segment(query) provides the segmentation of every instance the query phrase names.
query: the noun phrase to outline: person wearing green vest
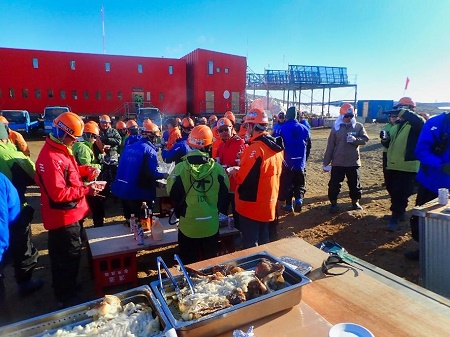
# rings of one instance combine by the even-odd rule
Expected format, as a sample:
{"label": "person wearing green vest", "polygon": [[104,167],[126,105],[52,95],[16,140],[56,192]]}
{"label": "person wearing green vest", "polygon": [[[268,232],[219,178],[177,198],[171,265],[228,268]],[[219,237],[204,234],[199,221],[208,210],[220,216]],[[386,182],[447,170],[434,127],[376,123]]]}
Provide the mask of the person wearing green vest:
{"label": "person wearing green vest", "polygon": [[[83,141],[78,141],[72,146],[74,157],[79,165],[88,165],[97,169],[100,171],[102,167],[99,160],[96,157],[93,148],[93,146],[99,136],[99,128],[96,122],[90,121],[85,124],[83,134]],[[87,195],[86,200],[92,213],[94,227],[103,227],[105,215],[104,204],[104,199],[101,195],[93,196]],[[83,239],[85,234],[83,229],[82,231]]]}
{"label": "person wearing green vest", "polygon": [[187,140],[188,145],[192,149],[174,169],[167,179],[167,190],[175,206],[175,215],[179,218],[178,233],[178,243],[181,257],[184,263],[191,263],[202,260],[216,257],[218,250],[219,228],[219,213],[228,214],[227,205],[229,186],[229,178],[223,167],[212,159],[209,154],[213,137],[211,129],[205,125],[199,125],[193,128]]}
{"label": "person wearing green vest", "polygon": [[421,116],[417,114],[412,110],[415,106],[412,103],[406,106],[398,105],[394,111],[397,113],[396,125],[390,129],[390,133],[386,143],[388,144],[387,157],[387,175],[386,188],[391,198],[391,205],[390,209],[392,213],[388,226],[388,231],[396,231],[400,221],[405,219],[405,213],[408,202],[408,198],[413,194],[416,182],[415,180],[419,167],[419,162],[414,152],[421,131],[425,121]]}
{"label": "person wearing green vest", "polygon": [[387,153],[388,149],[389,141],[390,130],[396,125],[397,115],[395,112],[393,112],[389,114],[388,120],[389,122],[385,125],[383,126],[381,131],[380,132],[380,137],[381,143],[383,146],[382,161],[382,165],[384,181],[383,186],[386,186],[386,181],[387,159]]}
{"label": "person wearing green vest", "polygon": [[21,152],[16,150],[14,145],[8,139],[8,134],[4,124],[0,122],[0,172],[4,174],[16,189],[18,193],[20,204],[20,213],[14,226],[10,227],[9,239],[10,251],[14,265],[15,279],[18,285],[18,291],[21,296],[25,296],[41,288],[44,285],[42,279],[32,279],[32,275],[38,261],[39,253],[32,242],[31,222],[34,214],[34,210],[26,201],[25,194],[27,187],[34,184],[35,164],[31,159]]}

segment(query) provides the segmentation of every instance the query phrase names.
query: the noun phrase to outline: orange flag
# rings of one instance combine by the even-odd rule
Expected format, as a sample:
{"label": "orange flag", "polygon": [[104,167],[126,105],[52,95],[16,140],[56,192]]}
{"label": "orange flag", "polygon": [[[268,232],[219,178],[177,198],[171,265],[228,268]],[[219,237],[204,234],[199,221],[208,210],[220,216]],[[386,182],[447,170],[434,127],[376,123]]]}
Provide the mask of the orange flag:
{"label": "orange flag", "polygon": [[407,77],[406,80],[405,86],[404,90],[407,90],[408,85],[410,81],[409,77]]}

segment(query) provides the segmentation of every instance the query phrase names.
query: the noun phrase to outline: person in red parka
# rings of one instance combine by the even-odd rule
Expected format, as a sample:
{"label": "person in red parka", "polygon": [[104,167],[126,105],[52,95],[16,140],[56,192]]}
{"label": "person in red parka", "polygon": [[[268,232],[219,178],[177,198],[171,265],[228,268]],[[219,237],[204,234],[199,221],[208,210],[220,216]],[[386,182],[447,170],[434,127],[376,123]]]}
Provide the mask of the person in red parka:
{"label": "person in red parka", "polygon": [[[240,157],[246,146],[245,141],[236,134],[232,122],[228,118],[224,117],[217,122],[217,131],[222,142],[219,146],[217,152],[217,157],[220,164],[225,168],[236,166],[239,166],[240,161]],[[240,229],[239,222],[239,218],[235,210],[234,194],[236,187],[236,183],[234,178],[230,177],[229,201],[228,205],[231,203],[235,227]]]}
{"label": "person in red parka", "polygon": [[57,117],[53,123],[53,128],[40,152],[36,162],[36,173],[35,180],[40,186],[41,192],[40,203],[44,227],[48,232],[48,249],[51,263],[52,283],[55,296],[58,302],[58,307],[62,308],[76,304],[77,277],[79,269],[81,253],[81,227],[79,221],[88,215],[89,209],[85,196],[90,195],[94,196],[101,191],[101,187],[95,183],[86,185],[82,182],[84,177],[90,182],[98,176],[100,170],[87,166],[78,166],[72,151],[72,145],[76,142],[76,138],[82,136],[84,127],[82,119],[73,112],[66,112]]}

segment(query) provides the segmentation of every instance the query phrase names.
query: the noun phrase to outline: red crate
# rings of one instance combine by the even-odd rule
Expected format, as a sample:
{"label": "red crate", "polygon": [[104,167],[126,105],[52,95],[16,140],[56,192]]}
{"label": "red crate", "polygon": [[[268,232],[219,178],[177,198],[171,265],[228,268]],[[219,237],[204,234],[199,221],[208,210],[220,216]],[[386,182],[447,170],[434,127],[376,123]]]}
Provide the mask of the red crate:
{"label": "red crate", "polygon": [[95,285],[95,291],[97,296],[103,296],[103,288],[106,287],[130,283],[135,287],[138,285],[136,252],[109,257],[94,259],[93,261],[93,266]]}

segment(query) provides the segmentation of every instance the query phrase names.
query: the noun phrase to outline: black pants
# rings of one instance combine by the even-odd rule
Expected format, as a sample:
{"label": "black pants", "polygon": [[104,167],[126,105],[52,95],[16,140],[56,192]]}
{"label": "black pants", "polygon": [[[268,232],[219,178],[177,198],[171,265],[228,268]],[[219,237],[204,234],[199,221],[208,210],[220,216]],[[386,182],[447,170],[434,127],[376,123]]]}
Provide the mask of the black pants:
{"label": "black pants", "polygon": [[34,246],[31,240],[32,235],[31,228],[31,223],[34,214],[34,210],[31,206],[27,205],[21,211],[18,221],[10,229],[10,253],[13,259],[16,282],[19,284],[30,280],[32,276],[33,271],[36,267],[39,255],[38,251]]}
{"label": "black pants", "polygon": [[362,189],[360,179],[360,166],[345,167],[337,166],[333,166],[331,170],[331,175],[330,180],[328,184],[328,197],[331,202],[337,200],[339,194],[341,189],[342,183],[346,177],[349,190],[349,195],[352,200],[360,200],[362,193]]}
{"label": "black pants", "polygon": [[387,177],[386,188],[391,198],[391,205],[390,209],[392,212],[392,218],[397,220],[405,213],[408,203],[408,198],[413,194],[416,182],[415,183],[416,172],[406,172],[394,170],[386,170]]}
{"label": "black pants", "polygon": [[55,296],[58,301],[63,302],[73,298],[76,294],[76,288],[81,256],[80,224],[77,222],[58,229],[48,231],[48,243],[49,255],[51,263],[52,280],[52,284]]}
{"label": "black pants", "polygon": [[[418,186],[418,191],[415,204],[416,206],[420,206],[438,197],[438,193],[433,192],[429,190],[419,183]],[[410,217],[410,225],[412,236],[415,241],[419,242],[419,217],[414,215]]]}
{"label": "black pants", "polygon": [[179,229],[178,234],[178,242],[180,254],[183,263],[187,264],[211,258],[217,257],[218,252],[218,248],[219,232],[218,232],[212,236],[203,238],[192,238],[185,236]]}
{"label": "black pants", "polygon": [[93,223],[94,223],[94,227],[99,227],[103,226],[104,222],[105,215],[104,202],[105,199],[101,197],[95,196],[91,196],[87,195],[86,200],[92,213]]}
{"label": "black pants", "polygon": [[386,175],[387,167],[387,152],[383,152],[382,157],[382,162],[383,168],[382,166],[384,180],[384,184],[386,184],[387,178],[387,173]]}
{"label": "black pants", "polygon": [[149,208],[152,209],[152,214],[153,212],[153,201],[151,200],[135,200],[121,199],[122,203],[123,210],[124,216],[127,221],[131,218],[131,214],[134,214],[137,220],[139,217],[142,204],[143,201],[146,201]]}
{"label": "black pants", "polygon": [[286,201],[287,206],[292,204],[292,198],[298,199],[303,198],[306,191],[305,177],[306,175],[304,170],[291,170],[285,167],[284,166],[280,178],[280,182],[279,201]]}

